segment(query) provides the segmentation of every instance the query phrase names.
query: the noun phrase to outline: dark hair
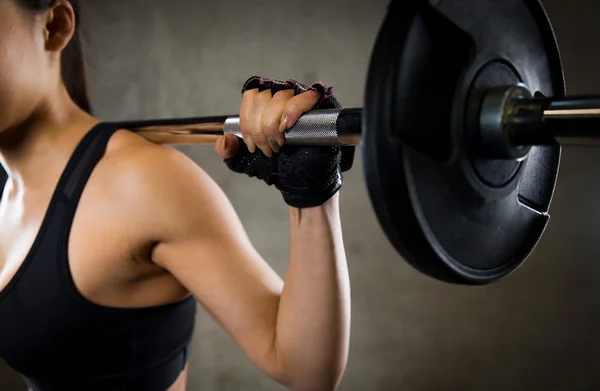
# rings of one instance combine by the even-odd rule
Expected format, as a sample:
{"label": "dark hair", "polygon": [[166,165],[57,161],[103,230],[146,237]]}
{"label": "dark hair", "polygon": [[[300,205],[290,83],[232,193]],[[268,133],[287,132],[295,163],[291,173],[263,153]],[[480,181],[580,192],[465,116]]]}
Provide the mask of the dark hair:
{"label": "dark hair", "polygon": [[[79,0],[69,0],[75,12],[76,24],[76,29],[74,35],[68,45],[63,51],[61,59],[61,73],[63,81],[71,98],[79,107],[89,113],[91,113],[91,107],[87,91],[87,84],[84,58],[81,40],[81,35],[79,30],[80,12]],[[17,4],[27,11],[36,12],[41,12],[46,11],[55,0],[15,0]]]}

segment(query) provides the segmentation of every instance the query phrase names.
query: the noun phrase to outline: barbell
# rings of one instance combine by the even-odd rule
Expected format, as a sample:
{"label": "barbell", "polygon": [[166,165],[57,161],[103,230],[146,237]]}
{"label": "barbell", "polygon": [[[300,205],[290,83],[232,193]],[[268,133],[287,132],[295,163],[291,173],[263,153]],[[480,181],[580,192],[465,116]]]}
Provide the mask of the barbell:
{"label": "barbell", "polygon": [[[600,132],[600,97],[567,97],[560,55],[550,21],[540,0],[392,0],[372,51],[363,108],[315,111],[305,114],[285,135],[287,145],[360,145],[366,182],[374,210],[385,233],[399,255],[422,273],[445,282],[471,285],[492,283],[514,272],[532,252],[546,229],[561,158],[561,145],[590,144]],[[239,116],[226,116],[119,122],[115,125],[138,132],[153,142],[164,144],[213,144],[218,136],[231,133],[240,136]]]}

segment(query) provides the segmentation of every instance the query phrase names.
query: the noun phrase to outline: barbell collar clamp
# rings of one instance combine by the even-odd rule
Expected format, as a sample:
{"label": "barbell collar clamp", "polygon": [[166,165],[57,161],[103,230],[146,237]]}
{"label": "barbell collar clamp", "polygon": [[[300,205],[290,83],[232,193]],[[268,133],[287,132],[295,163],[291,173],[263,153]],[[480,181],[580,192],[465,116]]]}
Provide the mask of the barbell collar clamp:
{"label": "barbell collar clamp", "polygon": [[[479,117],[479,134],[481,141],[482,152],[489,158],[513,160],[521,160],[526,158],[531,148],[531,144],[519,141],[515,142],[510,136],[513,132],[513,128],[517,122],[516,117],[517,112],[525,107],[527,103],[531,101],[532,96],[527,86],[522,84],[511,86],[501,86],[490,89],[486,94],[481,107],[481,111]],[[538,119],[527,117],[527,119],[536,124],[540,123]],[[536,113],[540,110],[531,110],[530,113]]]}

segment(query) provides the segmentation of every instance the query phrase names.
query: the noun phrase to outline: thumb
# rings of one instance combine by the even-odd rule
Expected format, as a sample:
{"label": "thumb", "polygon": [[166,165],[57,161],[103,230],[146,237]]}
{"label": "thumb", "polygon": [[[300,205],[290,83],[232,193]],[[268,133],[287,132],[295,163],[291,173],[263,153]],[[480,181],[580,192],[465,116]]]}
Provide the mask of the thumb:
{"label": "thumb", "polygon": [[239,152],[240,146],[238,138],[235,135],[229,134],[228,135],[219,137],[215,145],[215,149],[217,153],[223,160],[228,159],[233,157]]}

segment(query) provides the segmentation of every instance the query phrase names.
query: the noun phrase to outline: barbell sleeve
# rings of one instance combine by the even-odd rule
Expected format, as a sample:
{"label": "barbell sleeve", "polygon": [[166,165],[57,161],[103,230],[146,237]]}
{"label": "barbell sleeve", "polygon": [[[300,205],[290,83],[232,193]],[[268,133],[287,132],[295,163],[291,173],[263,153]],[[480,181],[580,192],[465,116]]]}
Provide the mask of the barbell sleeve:
{"label": "barbell sleeve", "polygon": [[[203,145],[214,144],[219,137],[228,134],[233,134],[241,138],[240,119],[236,114],[229,116],[222,116],[134,121],[116,122],[110,123],[117,127],[131,130],[141,135],[150,141],[159,144],[182,145],[180,144]],[[362,108],[349,108],[347,109],[332,109],[311,111],[302,116],[292,128],[285,132],[286,145],[309,146],[347,146],[360,144],[362,136]]]}
{"label": "barbell sleeve", "polygon": [[542,145],[556,143],[566,146],[600,146],[600,97],[594,96],[582,96],[580,97],[570,97],[556,100],[544,98],[525,100],[517,102],[506,128],[512,145]]}

